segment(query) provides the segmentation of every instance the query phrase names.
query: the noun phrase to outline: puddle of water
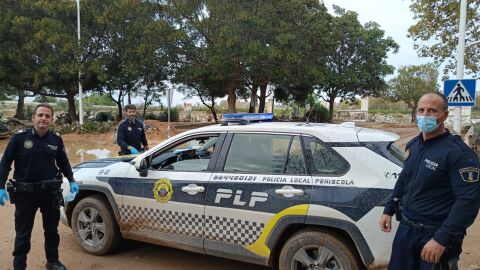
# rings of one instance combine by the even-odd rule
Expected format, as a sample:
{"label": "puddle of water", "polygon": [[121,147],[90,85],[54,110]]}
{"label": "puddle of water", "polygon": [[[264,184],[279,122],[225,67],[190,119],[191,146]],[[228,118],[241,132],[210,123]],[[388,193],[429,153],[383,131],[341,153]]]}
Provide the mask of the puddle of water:
{"label": "puddle of water", "polygon": [[[72,166],[85,161],[110,157],[117,156],[118,149],[118,145],[114,144],[110,144],[106,145],[100,141],[87,141],[79,139],[74,141],[68,139],[63,141],[64,142],[68,157],[70,162]],[[1,159],[9,142],[9,138],[5,139],[0,139],[0,159]]]}
{"label": "puddle of water", "polygon": [[76,151],[76,157],[80,159],[79,162],[84,162],[85,160],[100,159],[111,157],[112,157],[112,151],[111,151],[107,149],[93,149],[85,150],[81,148]]}

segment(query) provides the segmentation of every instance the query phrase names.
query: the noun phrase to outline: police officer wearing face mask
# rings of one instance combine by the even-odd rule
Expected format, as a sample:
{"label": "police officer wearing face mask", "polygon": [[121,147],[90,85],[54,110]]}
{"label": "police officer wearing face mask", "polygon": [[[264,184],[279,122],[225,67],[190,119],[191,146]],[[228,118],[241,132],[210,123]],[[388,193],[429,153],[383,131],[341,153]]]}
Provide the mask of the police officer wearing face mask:
{"label": "police officer wearing face mask", "polygon": [[135,105],[130,104],[125,106],[126,119],[120,122],[117,131],[117,142],[122,150],[119,151],[119,155],[137,154],[138,153],[149,149],[143,125],[141,122],[136,119],[136,109]]}
{"label": "police officer wearing face mask", "polygon": [[422,96],[417,105],[417,123],[421,133],[407,144],[406,148],[408,155],[401,173],[396,183],[389,201],[386,205],[380,223],[381,231],[390,232],[392,215],[396,213],[400,223],[394,239],[389,267],[390,270],[419,269],[456,269],[466,229],[473,223],[478,213],[480,202],[479,164],[477,154],[465,144],[459,136],[453,135],[445,128],[444,123],[448,115],[448,103],[444,95],[433,91]]}
{"label": "police officer wearing face mask", "polygon": [[[49,127],[53,121],[53,108],[47,104],[39,104],[35,109],[32,120],[35,127],[18,131],[11,139],[3,155],[0,165],[0,204],[4,205],[9,198],[15,205],[15,225],[16,235],[13,254],[14,258],[13,265],[15,270],[26,270],[27,255],[30,250],[30,240],[36,212],[40,208],[42,215],[44,233],[45,239],[46,269],[59,270],[67,269],[59,260],[58,248],[60,239],[57,228],[59,223],[60,215],[59,208],[63,201],[60,187],[62,182],[58,167],[70,181],[70,192],[76,193],[80,190],[73,178],[72,170],[67,157],[62,139],[58,133],[50,131]],[[15,168],[13,176],[15,180],[12,186],[8,185],[10,199],[4,188],[13,161],[15,161]],[[6,256],[2,256],[3,261]]]}

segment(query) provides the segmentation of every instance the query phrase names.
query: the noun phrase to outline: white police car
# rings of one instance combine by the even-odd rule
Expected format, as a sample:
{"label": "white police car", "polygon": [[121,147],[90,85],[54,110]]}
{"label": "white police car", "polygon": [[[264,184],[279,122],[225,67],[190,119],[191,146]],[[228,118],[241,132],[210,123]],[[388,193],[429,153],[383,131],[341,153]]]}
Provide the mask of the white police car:
{"label": "white police car", "polygon": [[[347,269],[378,268],[388,263],[393,234],[381,234],[378,223],[385,203],[403,166],[403,154],[394,143],[399,137],[392,133],[346,125],[266,122],[243,125],[218,125],[191,130],[178,135],[135,157],[111,158],[82,163],[75,167],[75,179],[79,182],[80,192],[74,201],[66,205],[62,220],[72,228],[76,240],[85,251],[92,254],[103,254],[112,250],[122,237],[184,249],[253,263],[272,266],[277,269]],[[244,122],[247,116],[230,115],[230,119]]]}

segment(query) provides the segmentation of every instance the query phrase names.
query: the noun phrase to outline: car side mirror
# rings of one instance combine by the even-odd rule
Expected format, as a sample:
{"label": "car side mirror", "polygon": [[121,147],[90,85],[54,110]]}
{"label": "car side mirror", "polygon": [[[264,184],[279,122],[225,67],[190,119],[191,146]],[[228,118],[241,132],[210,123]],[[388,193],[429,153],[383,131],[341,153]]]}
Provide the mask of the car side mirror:
{"label": "car side mirror", "polygon": [[146,177],[148,174],[148,165],[147,158],[142,158],[144,159],[137,160],[135,163],[135,167],[141,177]]}

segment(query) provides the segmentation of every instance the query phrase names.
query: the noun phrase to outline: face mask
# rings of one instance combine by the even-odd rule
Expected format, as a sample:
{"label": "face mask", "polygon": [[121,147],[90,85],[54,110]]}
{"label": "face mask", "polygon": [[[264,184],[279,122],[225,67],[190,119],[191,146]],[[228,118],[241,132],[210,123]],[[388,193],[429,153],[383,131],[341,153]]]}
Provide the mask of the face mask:
{"label": "face mask", "polygon": [[421,132],[425,133],[429,133],[435,131],[438,127],[437,121],[437,117],[435,116],[427,116],[417,115],[416,120],[417,118],[417,125]]}

